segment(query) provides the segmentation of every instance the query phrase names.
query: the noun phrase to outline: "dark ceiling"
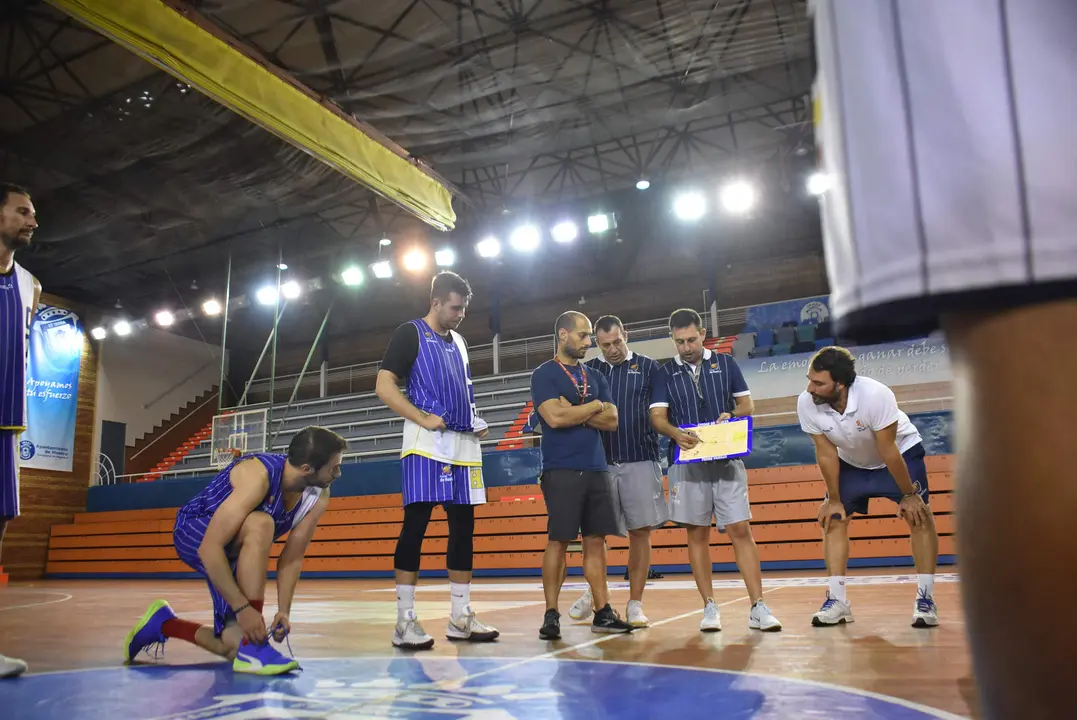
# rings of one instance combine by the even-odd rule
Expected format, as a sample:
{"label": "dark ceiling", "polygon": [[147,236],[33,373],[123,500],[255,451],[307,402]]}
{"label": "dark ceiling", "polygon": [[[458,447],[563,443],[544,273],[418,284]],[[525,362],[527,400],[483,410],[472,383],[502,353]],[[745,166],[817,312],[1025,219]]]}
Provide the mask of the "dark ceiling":
{"label": "dark ceiling", "polygon": [[[39,1],[5,0],[0,21],[0,177],[31,187],[42,225],[31,248],[19,257],[53,293],[140,318],[163,305],[196,307],[207,292],[222,293],[228,256],[234,261],[234,294],[243,295],[271,275],[280,251],[294,278],[320,279],[326,290],[307,297],[287,321],[316,328],[342,260],[373,261],[382,236],[391,237],[390,258],[414,245],[455,245],[462,270],[481,291],[518,301],[614,289],[627,283],[706,276],[715,264],[819,252],[818,206],[800,187],[812,160],[809,23],[804,0],[195,0],[187,4],[277,65],[421,158],[459,188],[457,229],[447,235],[428,228],[377,196]],[[525,217],[547,224],[566,214],[581,218],[598,209],[619,213],[617,237],[591,238],[526,259],[507,253],[496,270],[474,256],[473,243],[485,232],[502,232]],[[670,191],[694,184],[712,195],[720,180],[738,173],[763,186],[762,206],[748,219],[708,218],[695,229],[680,227],[669,218]],[[334,319],[329,332],[340,334],[393,325],[422,302],[424,278],[367,283]],[[233,340],[261,348],[264,322],[243,318],[240,310]],[[206,323],[177,332],[216,334]],[[633,189],[642,176],[653,182],[646,194]]]}

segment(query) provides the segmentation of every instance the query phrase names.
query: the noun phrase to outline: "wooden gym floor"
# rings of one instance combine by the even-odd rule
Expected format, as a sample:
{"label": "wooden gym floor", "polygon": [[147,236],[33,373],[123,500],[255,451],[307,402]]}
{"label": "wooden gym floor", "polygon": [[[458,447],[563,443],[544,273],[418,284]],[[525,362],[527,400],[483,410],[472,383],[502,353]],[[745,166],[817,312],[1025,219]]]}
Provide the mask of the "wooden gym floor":
{"label": "wooden gym floor", "polygon": [[[810,618],[823,599],[826,579],[816,571],[769,573],[764,580],[767,603],[786,627],[782,633],[766,634],[747,630],[748,601],[738,575],[716,574],[714,596],[721,606],[723,632],[700,634],[701,605],[689,574],[649,581],[643,604],[653,626],[626,636],[599,636],[568,618],[568,608],[584,588],[580,576],[570,576],[561,595],[563,640],[550,643],[537,638],[544,607],[539,578],[476,580],[471,602],[481,619],[502,631],[499,642],[484,645],[452,644],[443,635],[450,602],[446,579],[423,580],[416,597],[416,612],[436,644],[431,652],[403,653],[389,644],[395,618],[395,595],[389,580],[302,580],[293,609],[291,646],[304,668],[298,675],[267,679],[233,674],[230,667],[183,641],[170,640],[159,663],[123,668],[121,645],[126,633],[153,599],[166,598],[181,617],[210,623],[209,598],[201,581],[110,580],[15,583],[0,591],[0,652],[27,660],[32,670],[26,677],[0,682],[0,705],[11,718],[199,719],[424,717],[521,718],[677,717],[740,718],[853,717],[902,718],[978,716],[955,573],[944,567],[935,584],[941,627],[924,631],[909,627],[916,587],[912,570],[860,572],[848,587],[856,623],[832,628],[812,628]],[[610,576],[614,604],[623,615],[627,598],[627,583]],[[267,621],[275,610],[275,588],[267,588]]]}

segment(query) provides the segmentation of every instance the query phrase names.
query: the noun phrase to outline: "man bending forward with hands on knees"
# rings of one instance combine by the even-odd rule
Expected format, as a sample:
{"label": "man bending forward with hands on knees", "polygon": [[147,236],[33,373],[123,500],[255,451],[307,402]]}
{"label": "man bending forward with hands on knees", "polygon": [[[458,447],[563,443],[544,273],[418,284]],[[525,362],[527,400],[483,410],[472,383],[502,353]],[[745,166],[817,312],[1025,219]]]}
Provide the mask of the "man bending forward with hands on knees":
{"label": "man bending forward with hands on knees", "polygon": [[[270,631],[277,642],[283,641],[290,630],[289,615],[305,552],[317,525],[329,502],[329,487],[339,474],[346,441],[334,432],[320,427],[306,427],[292,438],[286,455],[262,453],[241,457],[227,467],[177,513],[173,538],[178,557],[208,580],[214,614],[213,629],[178,618],[165,600],[155,601],[125,639],[125,659],[130,664],[140,652],[175,637],[233,661],[233,671],[263,675],[279,675],[298,668],[298,663],[268,644]],[[273,542],[285,534],[289,536],[277,562],[278,611],[268,632],[262,613],[268,564]]]}
{"label": "man bending forward with hands on knees", "polygon": [[939,625],[932,593],[938,550],[938,538],[932,513],[927,504],[929,489],[922,438],[906,414],[899,409],[892,389],[874,379],[856,376],[854,357],[848,350],[836,346],[819,350],[809,363],[808,387],[798,398],[798,415],[802,430],[813,437],[818,464],[828,492],[820,508],[819,519],[824,529],[824,550],[830,586],[821,609],[813,616],[812,625],[827,626],[854,621],[846,594],[845,577],[849,551],[849,515],[868,513],[870,498],[883,497],[898,503],[898,516],[907,520],[912,532],[912,552],[919,577],[912,627],[925,628]]}

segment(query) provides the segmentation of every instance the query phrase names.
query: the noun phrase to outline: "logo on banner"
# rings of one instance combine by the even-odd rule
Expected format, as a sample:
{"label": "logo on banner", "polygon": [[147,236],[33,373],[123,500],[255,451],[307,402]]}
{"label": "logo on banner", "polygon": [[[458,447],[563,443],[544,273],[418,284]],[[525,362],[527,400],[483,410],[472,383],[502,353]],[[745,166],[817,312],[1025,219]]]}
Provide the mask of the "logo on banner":
{"label": "logo on banner", "polygon": [[20,456],[20,460],[24,462],[29,460],[34,457],[36,451],[33,443],[28,440],[21,440],[19,446]]}
{"label": "logo on banner", "polygon": [[812,301],[805,304],[802,308],[800,314],[800,322],[805,323],[809,322],[818,323],[825,321],[830,315],[828,308],[824,303],[817,301]]}

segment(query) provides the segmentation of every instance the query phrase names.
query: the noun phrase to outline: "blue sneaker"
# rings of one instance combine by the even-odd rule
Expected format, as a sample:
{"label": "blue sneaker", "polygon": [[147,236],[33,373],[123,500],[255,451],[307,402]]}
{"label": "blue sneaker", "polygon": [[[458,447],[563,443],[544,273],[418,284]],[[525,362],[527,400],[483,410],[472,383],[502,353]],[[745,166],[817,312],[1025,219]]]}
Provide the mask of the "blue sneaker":
{"label": "blue sneaker", "polygon": [[240,646],[233,664],[234,672],[261,675],[278,675],[290,672],[299,668],[299,663],[293,658],[289,658],[274,648],[268,640],[261,645],[245,644]]}
{"label": "blue sneaker", "polygon": [[144,650],[148,651],[155,646],[163,646],[167,639],[162,635],[162,626],[167,620],[176,618],[176,614],[165,600],[158,600],[151,605],[139,621],[126,636],[124,649],[125,653],[125,664],[131,664],[137,655]]}

